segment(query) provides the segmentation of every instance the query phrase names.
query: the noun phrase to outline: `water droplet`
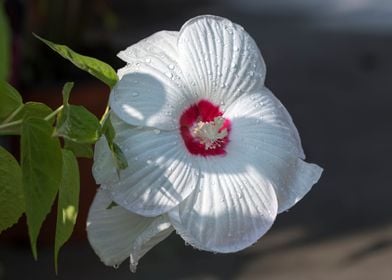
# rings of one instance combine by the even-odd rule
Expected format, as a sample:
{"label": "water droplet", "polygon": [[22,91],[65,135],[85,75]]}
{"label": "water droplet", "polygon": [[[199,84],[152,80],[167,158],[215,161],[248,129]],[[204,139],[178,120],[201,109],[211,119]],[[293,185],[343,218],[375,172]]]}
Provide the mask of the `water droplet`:
{"label": "water droplet", "polygon": [[252,78],[254,75],[254,71],[249,71],[249,74]]}
{"label": "water droplet", "polygon": [[151,59],[150,58],[146,58],[146,62],[149,63],[151,63]]}
{"label": "water droplet", "polygon": [[171,70],[172,70],[176,67],[172,64],[169,64],[168,68]]}
{"label": "water droplet", "polygon": [[137,92],[132,92],[132,96],[135,97],[136,97],[140,94]]}
{"label": "water droplet", "polygon": [[224,106],[225,104],[224,100],[223,102],[222,100],[220,103],[221,106]]}
{"label": "water droplet", "polygon": [[166,72],[165,74],[168,78],[172,78],[173,76],[174,75],[170,72]]}
{"label": "water droplet", "polygon": [[119,268],[119,264],[117,264],[113,265],[114,270],[115,269],[118,269]]}
{"label": "water droplet", "polygon": [[152,162],[149,158],[146,162],[148,163],[146,164],[152,164]]}

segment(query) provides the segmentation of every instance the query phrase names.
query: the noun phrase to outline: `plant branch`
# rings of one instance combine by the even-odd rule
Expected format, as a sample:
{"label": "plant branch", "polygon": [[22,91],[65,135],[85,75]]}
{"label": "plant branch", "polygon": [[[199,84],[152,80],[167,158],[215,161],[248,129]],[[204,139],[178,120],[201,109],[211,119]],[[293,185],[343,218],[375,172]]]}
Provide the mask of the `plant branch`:
{"label": "plant branch", "polygon": [[1,130],[14,126],[18,125],[22,123],[22,120],[19,120],[15,121],[3,124],[0,125],[0,130]]}
{"label": "plant branch", "polygon": [[6,124],[10,122],[23,108],[24,106],[24,104],[21,104],[18,108],[9,115],[2,123],[2,124]]}
{"label": "plant branch", "polygon": [[100,121],[101,126],[105,121],[109,115],[110,110],[109,106],[106,106],[105,112],[104,113]]}
{"label": "plant branch", "polygon": [[64,105],[62,105],[59,107],[54,111],[50,114],[43,119],[47,121],[48,121],[54,117],[63,109]]}

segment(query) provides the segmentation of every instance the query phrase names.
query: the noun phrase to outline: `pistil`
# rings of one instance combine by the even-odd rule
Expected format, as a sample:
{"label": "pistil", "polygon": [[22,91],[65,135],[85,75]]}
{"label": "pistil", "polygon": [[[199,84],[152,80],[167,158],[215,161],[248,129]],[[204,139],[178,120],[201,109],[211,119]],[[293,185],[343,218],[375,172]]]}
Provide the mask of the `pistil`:
{"label": "pistil", "polygon": [[203,143],[205,150],[214,149],[221,146],[223,143],[223,139],[228,135],[227,128],[222,129],[224,124],[225,120],[222,116],[216,116],[213,121],[209,122],[205,122],[201,121],[197,122],[195,126],[192,130],[193,136],[199,140],[202,145]]}

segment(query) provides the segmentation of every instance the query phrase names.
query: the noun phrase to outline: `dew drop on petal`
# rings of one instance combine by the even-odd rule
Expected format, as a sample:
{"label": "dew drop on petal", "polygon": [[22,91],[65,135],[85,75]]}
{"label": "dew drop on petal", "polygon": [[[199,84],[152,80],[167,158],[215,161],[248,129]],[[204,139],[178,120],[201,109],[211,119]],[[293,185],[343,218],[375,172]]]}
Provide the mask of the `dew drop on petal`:
{"label": "dew drop on petal", "polygon": [[146,58],[146,62],[149,63],[151,63],[151,59],[150,58]]}
{"label": "dew drop on petal", "polygon": [[117,264],[113,265],[114,270],[115,269],[118,269],[119,268],[119,264]]}

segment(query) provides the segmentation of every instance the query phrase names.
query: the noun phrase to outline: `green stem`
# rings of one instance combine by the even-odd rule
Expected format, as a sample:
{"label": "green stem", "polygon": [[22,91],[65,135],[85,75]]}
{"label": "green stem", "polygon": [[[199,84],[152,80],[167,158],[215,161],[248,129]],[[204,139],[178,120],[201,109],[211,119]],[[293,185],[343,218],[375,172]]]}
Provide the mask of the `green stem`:
{"label": "green stem", "polygon": [[105,121],[109,115],[110,110],[109,106],[107,106],[103,115],[100,121],[101,126]]}
{"label": "green stem", "polygon": [[18,121],[11,122],[4,124],[0,125],[0,130],[4,130],[3,129],[18,125],[22,123],[22,120],[18,120]]}
{"label": "green stem", "polygon": [[43,119],[47,121],[48,121],[54,117],[63,109],[64,105],[62,105],[59,107],[54,111],[50,114]]}
{"label": "green stem", "polygon": [[2,124],[6,124],[10,122],[24,107],[24,104],[21,104],[18,108],[9,115],[2,123]]}
{"label": "green stem", "polygon": [[[1,130],[4,130],[8,128],[22,124],[23,120],[24,119],[20,119],[20,120],[15,121],[1,124],[0,127],[0,134],[3,135],[1,132]],[[54,111],[45,117],[44,120],[48,121],[55,116],[63,109],[64,105],[62,105],[59,107]],[[7,119],[12,119],[17,113],[14,113],[19,110],[18,109],[12,113]],[[13,114],[14,116],[12,116]]]}

